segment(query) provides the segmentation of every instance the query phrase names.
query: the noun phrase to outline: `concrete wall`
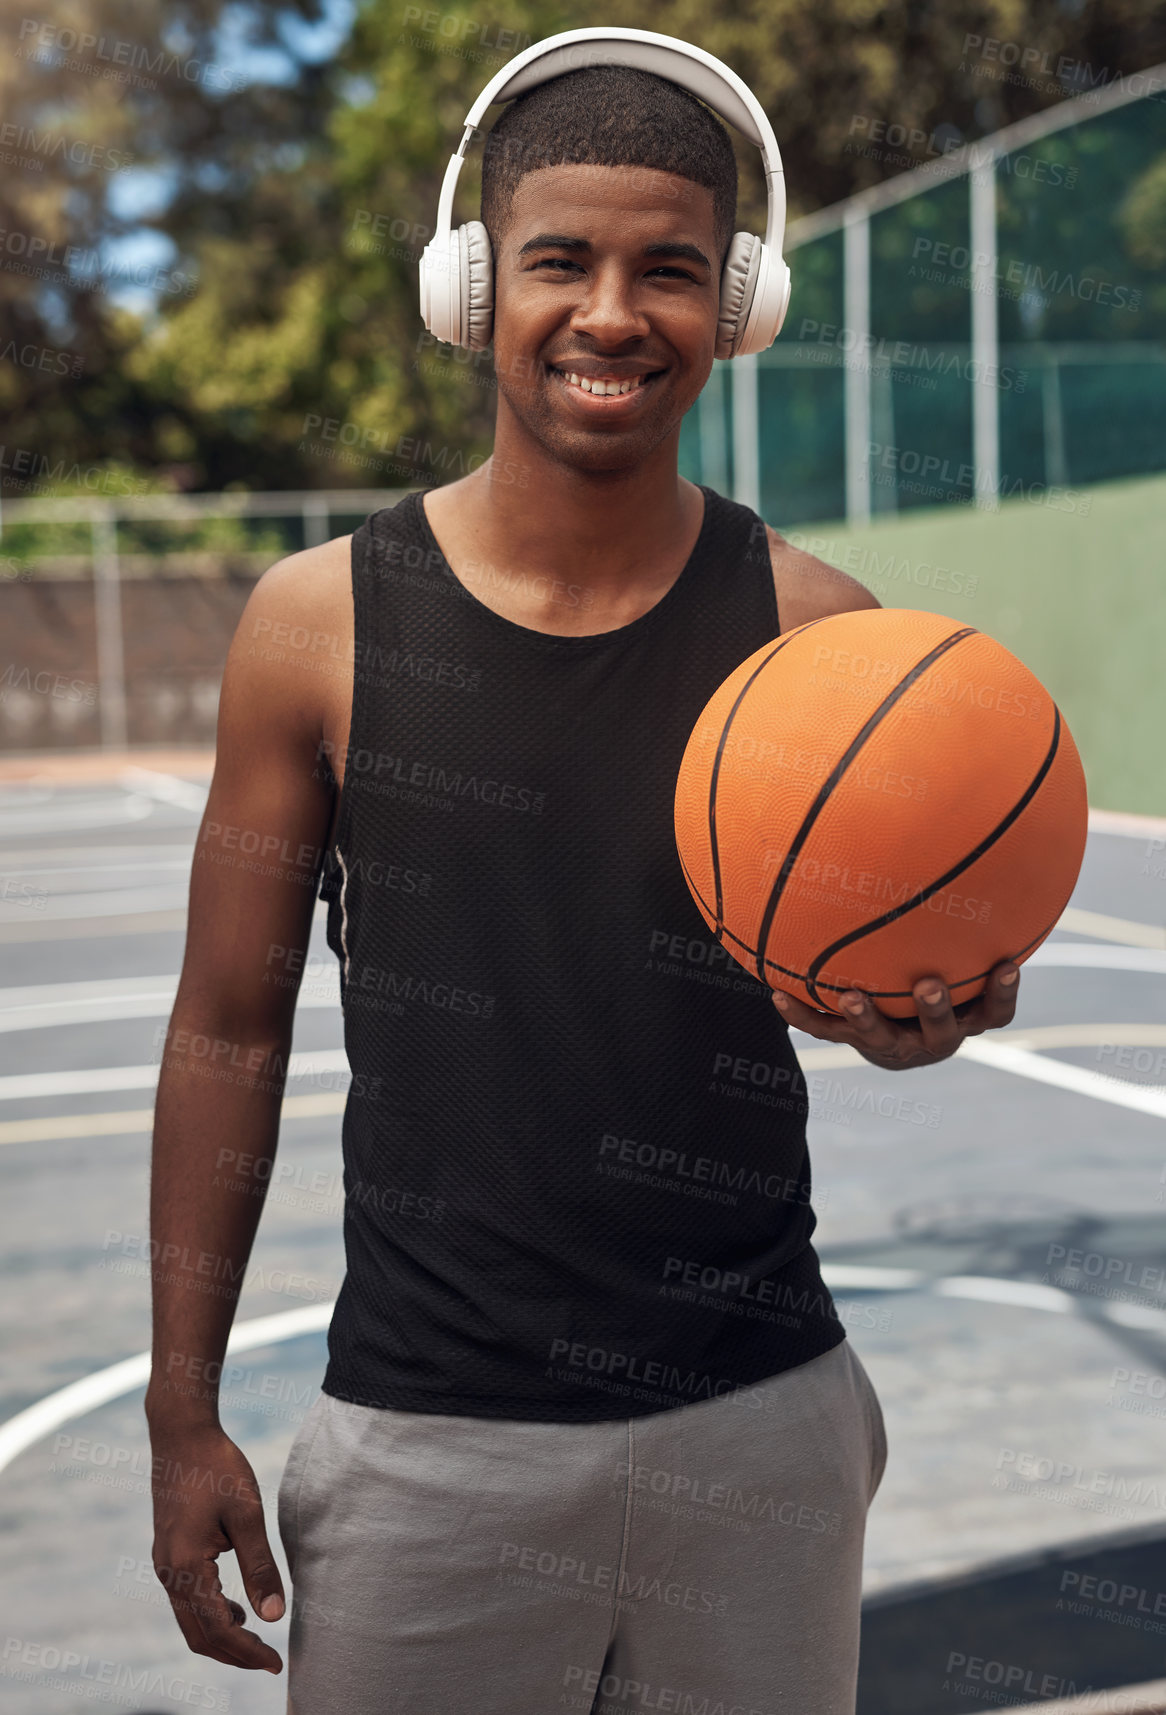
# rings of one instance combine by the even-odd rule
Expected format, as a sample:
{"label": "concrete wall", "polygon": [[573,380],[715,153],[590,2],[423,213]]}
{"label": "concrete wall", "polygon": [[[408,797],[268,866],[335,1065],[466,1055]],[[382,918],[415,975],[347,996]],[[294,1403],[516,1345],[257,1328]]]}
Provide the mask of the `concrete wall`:
{"label": "concrete wall", "polygon": [[[225,575],[129,576],[122,585],[129,744],[214,744],[220,680],[228,648],[249,593],[267,562],[260,565],[227,568]],[[76,748],[100,743],[93,583],[86,577],[38,576],[28,581],[4,580],[0,590],[0,751],[23,751]]]}

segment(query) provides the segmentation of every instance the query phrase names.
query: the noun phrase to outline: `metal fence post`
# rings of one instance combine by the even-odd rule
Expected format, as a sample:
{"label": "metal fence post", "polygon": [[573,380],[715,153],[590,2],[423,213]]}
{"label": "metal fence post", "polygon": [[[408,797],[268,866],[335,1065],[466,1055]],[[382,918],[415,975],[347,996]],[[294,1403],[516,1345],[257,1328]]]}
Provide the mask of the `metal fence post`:
{"label": "metal fence post", "polygon": [[754,353],[733,359],[732,393],[733,498],[738,503],[760,513],[761,506],[759,419],[759,379],[758,356]]}
{"label": "metal fence post", "polygon": [[329,508],[327,498],[319,493],[306,493],[301,508],[305,549],[319,545],[328,540]]}
{"label": "metal fence post", "polygon": [[870,448],[871,438],[870,281],[870,218],[864,206],[852,203],[846,208],[843,232],[843,259],[844,289],[843,322],[853,341],[852,350],[843,352],[844,378],[844,423],[846,514],[849,525],[869,523],[871,513]]}
{"label": "metal fence post", "polygon": [[702,481],[719,493],[728,495],[730,482],[728,450],[724,418],[725,362],[715,360],[707,382],[699,398],[698,423]]}
{"label": "metal fence post", "polygon": [[93,510],[90,517],[93,554],[97,661],[101,744],[104,749],[124,749],[127,742],[127,721],[120,569],[117,541],[117,516],[114,504],[110,502]]}
{"label": "metal fence post", "polygon": [[1047,347],[1042,376],[1042,398],[1045,481],[1049,487],[1068,487],[1068,481],[1060,376],[1060,366],[1054,353]]}
{"label": "metal fence post", "polygon": [[981,509],[996,510],[999,504],[999,388],[987,379],[989,373],[999,374],[996,260],[997,253],[995,153],[988,147],[975,156],[969,175],[970,246],[972,251],[971,370],[974,479],[974,504]]}
{"label": "metal fence post", "polygon": [[[881,447],[892,447],[896,446],[892,366],[884,362],[871,365],[870,386],[870,414],[871,442]],[[895,514],[899,509],[897,478],[886,485],[868,483],[867,492],[870,515]]]}

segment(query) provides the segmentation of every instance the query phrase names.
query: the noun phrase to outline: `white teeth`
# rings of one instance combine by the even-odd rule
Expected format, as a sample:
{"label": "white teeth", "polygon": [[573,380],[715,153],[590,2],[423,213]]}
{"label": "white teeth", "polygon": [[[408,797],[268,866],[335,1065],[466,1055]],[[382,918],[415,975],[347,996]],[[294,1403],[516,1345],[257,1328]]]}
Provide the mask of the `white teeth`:
{"label": "white teeth", "polygon": [[611,396],[630,393],[642,386],[645,378],[640,376],[625,381],[582,378],[574,372],[567,372],[565,377],[568,383],[596,396]]}

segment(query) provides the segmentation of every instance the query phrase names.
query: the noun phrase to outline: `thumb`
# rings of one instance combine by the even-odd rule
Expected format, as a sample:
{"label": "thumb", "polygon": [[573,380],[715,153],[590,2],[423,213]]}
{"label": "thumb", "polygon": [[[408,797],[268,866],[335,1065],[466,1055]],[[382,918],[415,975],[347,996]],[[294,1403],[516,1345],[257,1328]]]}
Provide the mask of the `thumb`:
{"label": "thumb", "polygon": [[279,1620],[286,1609],[281,1577],[270,1548],[261,1507],[257,1508],[231,1520],[230,1532],[246,1594],[256,1614],[266,1621]]}

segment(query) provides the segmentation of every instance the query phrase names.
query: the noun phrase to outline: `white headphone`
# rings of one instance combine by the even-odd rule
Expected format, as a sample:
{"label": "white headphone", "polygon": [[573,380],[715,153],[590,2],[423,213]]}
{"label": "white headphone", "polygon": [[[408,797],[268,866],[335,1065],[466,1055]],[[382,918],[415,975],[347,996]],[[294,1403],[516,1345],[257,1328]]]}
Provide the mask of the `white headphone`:
{"label": "white headphone", "polygon": [[446,170],[439,198],[436,230],[420,262],[420,309],[426,327],[440,341],[477,350],[490,344],[493,319],[493,260],[487,228],[477,219],[451,231],[453,196],[467,149],[489,105],[514,98],[566,72],[599,64],[630,66],[661,76],[692,92],[761,150],[767,183],[767,222],[765,240],[740,231],[732,239],[722,274],[715,356],[721,359],[763,351],[777,338],[787,311],[791,287],[790,272],[782,254],[786,213],[784,171],[772,126],[756,97],[732,70],[706,52],[678,39],[638,29],[595,27],[560,33],[528,48],[508,62],[479,95],[465,119],[463,137]]}

